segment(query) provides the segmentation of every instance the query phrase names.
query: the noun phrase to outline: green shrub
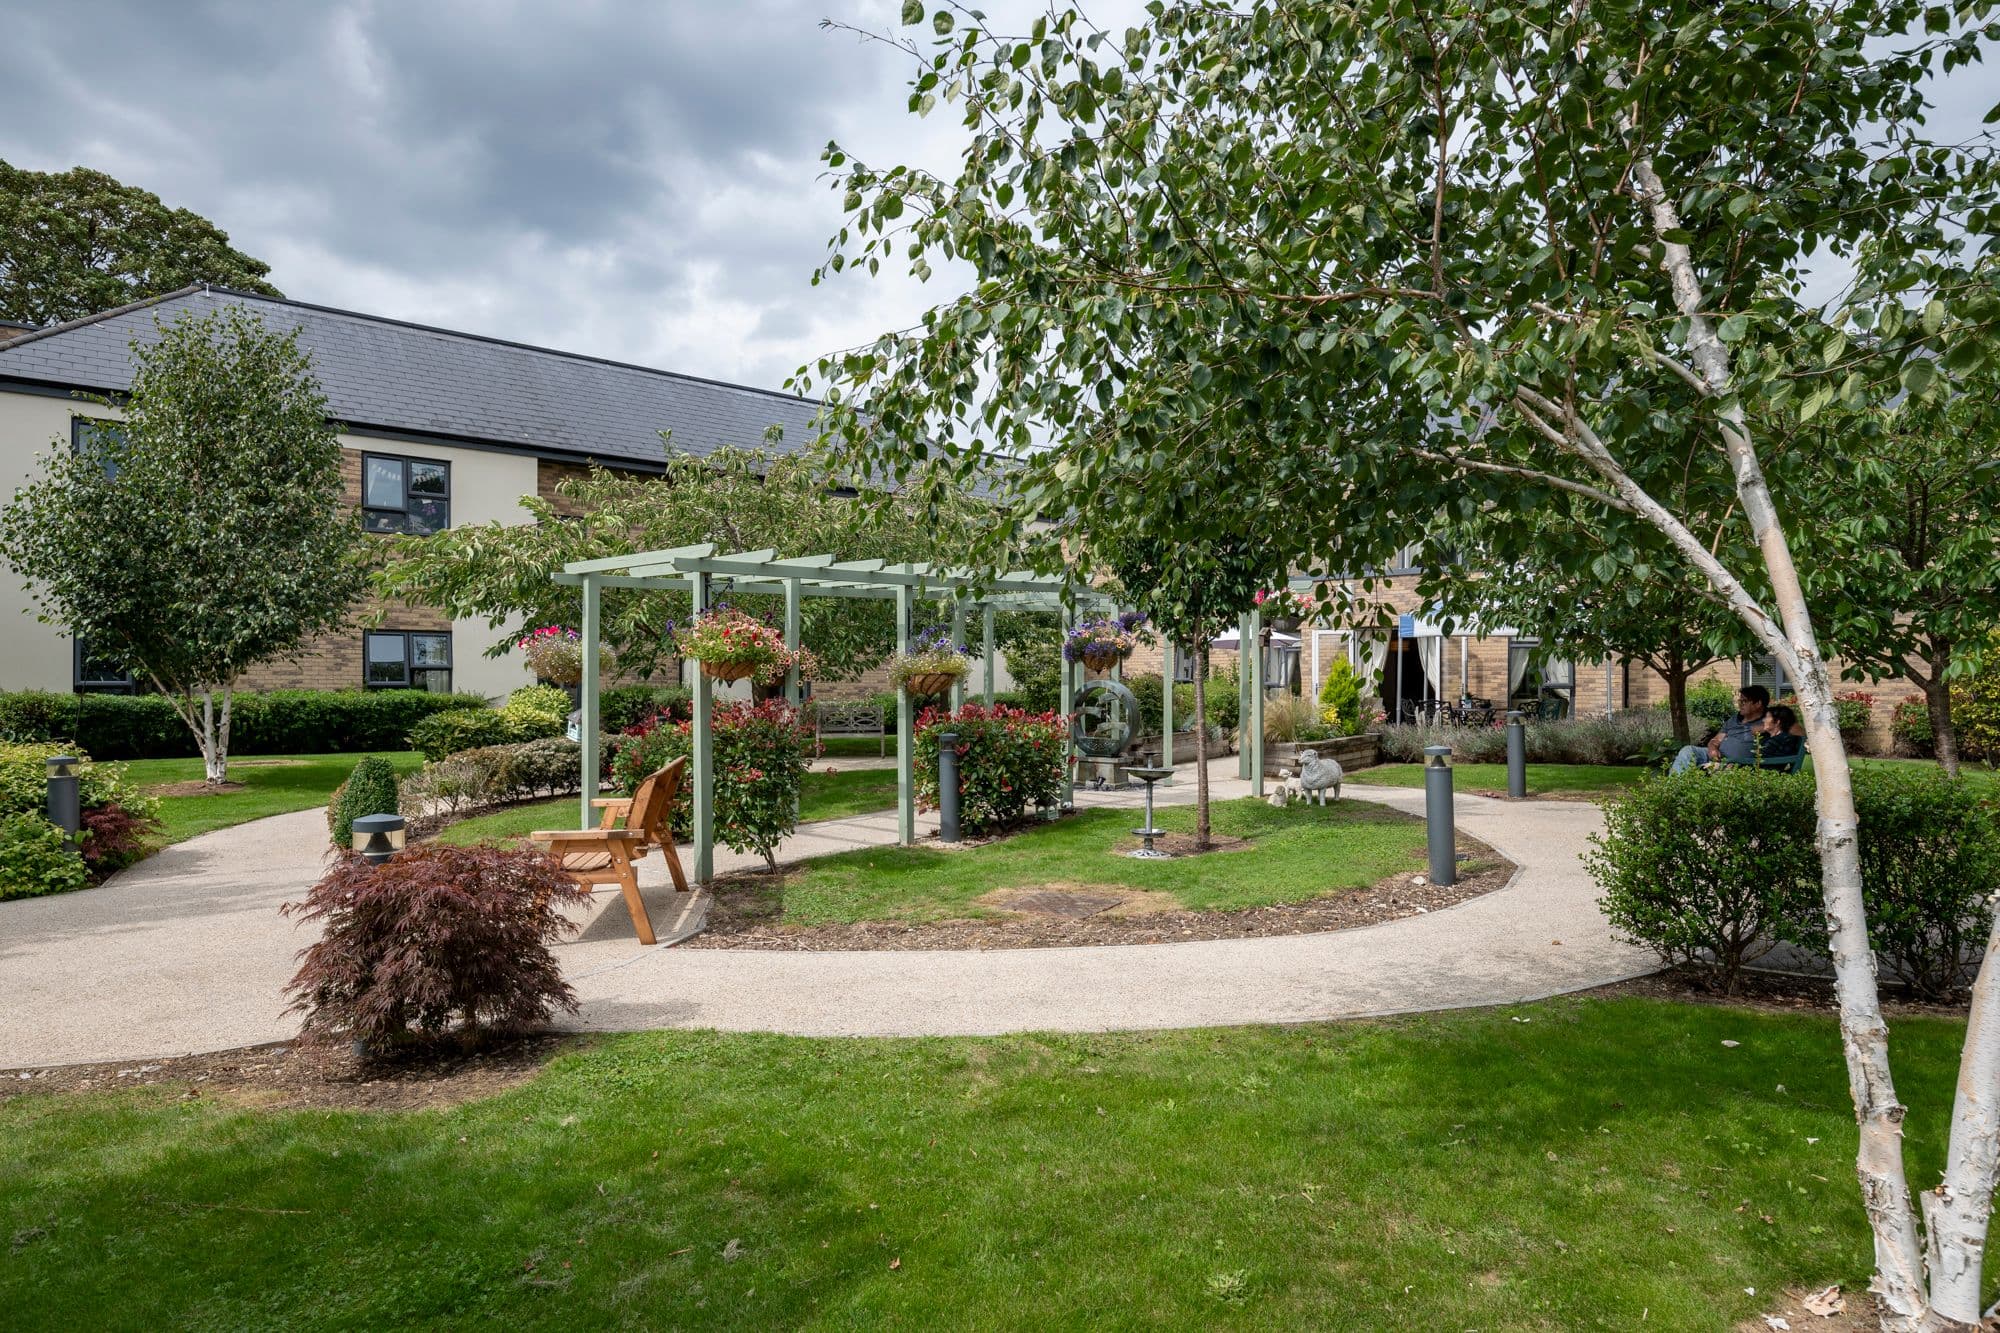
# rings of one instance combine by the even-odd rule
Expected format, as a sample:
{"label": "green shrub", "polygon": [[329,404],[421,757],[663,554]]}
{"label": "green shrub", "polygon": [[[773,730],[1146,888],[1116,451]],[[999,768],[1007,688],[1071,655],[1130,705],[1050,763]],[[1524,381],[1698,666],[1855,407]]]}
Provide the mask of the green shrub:
{"label": "green shrub", "polygon": [[1688,710],[1691,718],[1697,720],[1708,729],[1718,728],[1731,716],[1736,713],[1736,690],[1720,678],[1710,677],[1691,685],[1687,691]]}
{"label": "green shrub", "polygon": [[[1664,713],[1651,709],[1637,709],[1604,716],[1526,722],[1525,737],[1528,762],[1615,765],[1639,764],[1670,738],[1670,725]],[[1394,762],[1423,762],[1425,746],[1441,744],[1452,747],[1454,763],[1505,763],[1505,720],[1497,719],[1494,725],[1471,727],[1436,723],[1388,724],[1381,727],[1383,758]]]}
{"label": "green shrub", "polygon": [[2000,764],[2000,630],[1996,630],[1985,646],[1984,660],[1973,674],[1955,684],[1952,690],[1952,718],[1961,757],[1990,765]]}
{"label": "green shrub", "polygon": [[80,807],[85,810],[116,804],[143,818],[156,813],[157,803],[128,784],[122,769],[92,762],[90,756],[74,746],[51,743],[0,743],[0,814],[28,813],[41,814],[46,810],[47,758],[67,754],[78,760],[74,770],[78,778]]}
{"label": "green shrub", "polygon": [[337,847],[350,846],[352,824],[355,819],[367,815],[396,813],[398,809],[398,784],[395,770],[388,760],[374,755],[366,755],[358,761],[351,775],[336,791],[329,805],[332,840]]}
{"label": "green shrub", "polygon": [[915,734],[914,755],[918,800],[923,809],[937,809],[940,793],[937,764],[940,734],[949,730],[958,736],[961,823],[969,832],[983,832],[1017,823],[1038,807],[1052,807],[1060,803],[1068,732],[1058,715],[1050,712],[1035,714],[999,706],[989,711],[979,704],[968,704],[955,713],[929,710]]}
{"label": "green shrub", "polygon": [[[796,828],[798,799],[814,737],[796,710],[780,698],[757,703],[737,702],[716,708],[712,722],[716,838],[735,851],[759,853],[774,868],[776,844]],[[629,797],[646,775],[691,752],[692,722],[670,722],[641,728],[619,738],[612,764],[613,783]],[[673,834],[682,841],[691,836],[691,774],[683,784],[671,814]]]}
{"label": "green shrub", "polygon": [[1022,698],[1024,708],[1031,712],[1052,712],[1059,706],[1063,666],[1061,638],[1052,625],[1046,631],[1011,643],[1005,650],[1007,669],[1014,682],[1014,692]]}
{"label": "green shrub", "polygon": [[[1872,765],[1852,772],[1860,830],[1860,856],[1871,943],[1883,972],[1924,999],[1943,1001],[1958,993],[1984,953],[1993,920],[1989,896],[2000,881],[2000,834],[1991,811],[1964,780],[1950,778],[1934,767]],[[1811,939],[1823,951],[1826,946],[1823,919],[1813,914]]]}
{"label": "green shrub", "polygon": [[1344,658],[1334,658],[1319,691],[1320,720],[1333,728],[1333,734],[1343,736],[1359,734],[1361,725],[1360,715],[1361,682],[1352,665]]}
{"label": "green shrub", "polygon": [[81,855],[65,848],[63,831],[40,814],[18,812],[0,815],[0,901],[65,892],[85,887],[89,882],[89,871]]}
{"label": "green shrub", "polygon": [[[485,708],[480,696],[408,690],[352,691],[283,690],[235,694],[232,705],[231,754],[248,755],[292,753],[340,753],[403,748],[408,733],[422,718],[448,709]],[[189,757],[198,753],[191,734],[163,696],[0,692],[0,739],[77,746],[104,760]]]}
{"label": "green shrub", "polygon": [[465,709],[438,713],[423,719],[412,728],[407,739],[409,746],[422,752],[428,760],[435,761],[464,750],[510,743],[520,739],[513,725],[499,711]]}
{"label": "green shrub", "polygon": [[564,689],[551,685],[536,684],[516,689],[498,711],[514,729],[516,739],[523,741],[564,735],[571,707],[568,694]]}
{"label": "green shrub", "polygon": [[579,790],[581,783],[581,746],[563,737],[548,737],[530,741],[469,749],[425,764],[402,782],[401,809],[408,818],[426,823],[460,816],[481,808],[523,800],[554,796]]}
{"label": "green shrub", "polygon": [[1235,729],[1238,725],[1240,712],[1239,681],[1236,667],[1232,665],[1211,672],[1204,690],[1208,725],[1225,729]]}
{"label": "green shrub", "polygon": [[1327,739],[1338,734],[1333,726],[1321,720],[1321,706],[1300,696],[1282,694],[1265,699],[1263,716],[1265,740],[1269,743],[1301,743]]}
{"label": "green shrub", "polygon": [[1606,826],[1584,861],[1605,894],[1598,902],[1616,929],[1633,941],[1654,948],[1667,963],[1714,962],[1722,991],[1733,993],[1743,966],[1768,952],[1779,941],[1808,942],[1820,912],[1819,868],[1813,840],[1816,823],[1813,783],[1808,777],[1744,767],[1646,778],[1606,805]]}
{"label": "green shrub", "polygon": [[1891,730],[1893,738],[1917,756],[1930,758],[1935,752],[1935,735],[1927,701],[1921,694],[1907,696],[1898,703],[1892,715]]}
{"label": "green shrub", "polygon": [[[1148,672],[1127,677],[1124,682],[1134,695],[1140,710],[1134,735],[1149,737],[1159,735],[1163,713],[1163,681],[1160,674]],[[1176,730],[1187,730],[1194,717],[1193,686],[1186,681],[1174,685],[1174,723]],[[1004,702],[1017,707],[1021,706],[1018,696],[1003,697],[996,694],[995,704]]]}
{"label": "green shrub", "polygon": [[651,721],[656,715],[665,714],[674,720],[684,720],[691,715],[692,693],[682,686],[624,685],[602,691],[599,699],[601,728],[605,733],[616,734]]}

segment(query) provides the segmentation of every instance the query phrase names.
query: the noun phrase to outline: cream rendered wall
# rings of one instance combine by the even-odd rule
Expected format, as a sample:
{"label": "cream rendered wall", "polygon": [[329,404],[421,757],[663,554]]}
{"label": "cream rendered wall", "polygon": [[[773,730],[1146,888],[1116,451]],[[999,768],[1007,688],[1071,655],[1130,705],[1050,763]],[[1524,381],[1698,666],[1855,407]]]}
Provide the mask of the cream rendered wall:
{"label": "cream rendered wall", "polygon": [[[68,692],[73,686],[73,649],[67,632],[36,620],[36,603],[10,565],[0,571],[0,689],[15,690],[33,688]],[[18,489],[41,474],[39,459],[55,449],[70,449],[71,418],[78,415],[104,417],[116,415],[94,405],[59,397],[0,391],[0,493],[10,500]]]}
{"label": "cream rendered wall", "polygon": [[[339,442],[347,450],[444,461],[451,465],[453,526],[496,521],[512,524],[530,521],[518,501],[537,490],[537,463],[529,456],[386,439],[343,433]],[[73,651],[68,633],[35,620],[35,602],[10,568],[0,571],[0,689],[38,688],[66,692],[73,687]],[[0,391],[0,492],[8,496],[40,472],[39,458],[55,448],[70,448],[70,419],[77,415],[115,418],[117,414],[91,404],[56,396]],[[454,688],[501,697],[529,681],[517,658],[488,659],[482,653],[504,631],[518,633],[518,623],[495,628],[478,619],[453,621]],[[358,625],[351,631],[357,642],[362,631]]]}

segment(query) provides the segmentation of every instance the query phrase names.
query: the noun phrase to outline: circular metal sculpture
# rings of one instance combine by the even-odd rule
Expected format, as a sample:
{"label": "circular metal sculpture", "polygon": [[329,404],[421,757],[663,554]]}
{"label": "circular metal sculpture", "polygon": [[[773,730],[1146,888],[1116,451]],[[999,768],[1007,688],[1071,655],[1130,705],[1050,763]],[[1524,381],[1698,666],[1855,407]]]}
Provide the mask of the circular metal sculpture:
{"label": "circular metal sculpture", "polygon": [[1111,759],[1120,755],[1131,741],[1138,714],[1138,703],[1131,691],[1117,680],[1101,679],[1085,683],[1076,696],[1076,710],[1071,729],[1071,738],[1077,752],[1088,758]]}

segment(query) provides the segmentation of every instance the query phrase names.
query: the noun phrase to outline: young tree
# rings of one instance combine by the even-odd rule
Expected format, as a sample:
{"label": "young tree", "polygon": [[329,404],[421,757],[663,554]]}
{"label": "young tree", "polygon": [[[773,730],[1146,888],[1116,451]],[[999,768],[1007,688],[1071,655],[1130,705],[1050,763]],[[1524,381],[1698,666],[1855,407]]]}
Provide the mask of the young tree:
{"label": "young tree", "polygon": [[48,622],[65,626],[97,657],[144,676],[169,699],[196,737],[209,784],[226,780],[233,685],[246,668],[299,652],[310,637],[340,628],[364,585],[359,516],[342,502],[341,450],[322,394],[293,332],[273,333],[240,307],[165,324],[156,343],[133,342],[134,375],[128,396],[93,400],[124,415],[93,432],[84,449],[57,440],[40,477],[21,489],[0,515],[0,552],[26,579]]}
{"label": "young tree", "polygon": [[33,172],[0,161],[0,318],[36,324],[63,322],[201,282],[272,296],[282,295],[266,281],[270,266],[229,246],[228,235],[194,212],[166,206],[156,195],[81,166],[59,173]]}
{"label": "young tree", "polygon": [[2000,563],[2000,389],[1991,376],[1949,385],[1939,397],[1829,421],[1824,417],[1796,431],[1788,451],[1787,488],[1813,521],[1799,529],[1807,593],[1828,613],[1827,637],[1854,675],[1904,676],[1919,685],[1927,704],[1939,763],[1952,776],[1959,772],[1959,744],[1952,708],[1952,686],[1969,672],[1992,627],[2000,624],[2000,582],[1992,573]]}
{"label": "young tree", "polygon": [[[674,449],[669,439],[665,474],[656,479],[598,471],[559,482],[554,499],[525,494],[519,502],[533,523],[462,525],[425,537],[400,539],[374,581],[383,595],[438,608],[455,618],[485,617],[491,625],[578,625],[582,592],[549,578],[567,562],[713,542],[727,552],[773,549],[790,556],[830,553],[843,560],[956,562],[939,553],[967,550],[990,507],[959,490],[914,484],[895,489],[855,483],[832,467],[823,449],[786,453],[765,449],[721,448],[701,457]],[[807,598],[801,606],[802,641],[812,647],[833,679],[858,673],[880,663],[894,648],[893,610],[886,602]],[[602,640],[617,651],[623,669],[648,678],[671,656],[670,624],[691,614],[687,595],[609,588],[602,595]],[[777,610],[778,598],[737,597],[746,610]],[[512,648],[518,631],[506,630],[487,651],[497,657]]]}
{"label": "young tree", "polygon": [[[1087,512],[1113,483],[1162,498],[1210,483],[1182,462],[1192,441],[1228,437],[1304,498],[1272,532],[1301,561],[1352,569],[1441,505],[1535,507],[1577,495],[1663,538],[1796,682],[1815,763],[1820,855],[1848,1068],[1860,1126],[1857,1173],[1876,1242],[1876,1283],[1892,1328],[1976,1320],[1987,1213],[2000,1151],[2000,979],[1976,990],[1945,1179],[1916,1212],[1864,916],[1854,802],[1830,674],[1748,403],[1795,407],[1801,419],[1912,394],[1987,360],[2000,304],[1987,242],[1996,176],[1990,137],[1950,146],[1927,137],[1923,79],[1977,58],[1986,0],[1816,0],[1777,8],[1757,0],[1538,0],[1498,7],[1467,0],[1259,0],[1241,7],[1161,2],[1138,27],[1107,34],[1072,8],[998,34],[971,8],[906,0],[904,18],[937,34],[931,50],[913,40],[912,111],[952,108],[969,132],[956,176],[867,165],[830,146],[849,216],[821,273],[905,261],[922,278],[938,254],[971,264],[976,283],[913,327],[819,364],[854,449],[881,464],[1054,441],[1019,469],[1023,512]],[[1685,486],[1694,514],[1734,509],[1752,564],[1706,545],[1663,496]],[[1808,262],[1850,263],[1854,280],[1822,307],[1804,304]]]}
{"label": "young tree", "polygon": [[[1270,582],[1271,570],[1260,543],[1214,532],[1204,541],[1184,541],[1169,535],[1178,525],[1129,522],[1115,533],[1095,528],[1087,540],[1090,553],[1114,573],[1124,589],[1125,600],[1148,616],[1155,631],[1182,650],[1192,650],[1195,660],[1194,687],[1197,847],[1205,851],[1212,841],[1208,767],[1207,682],[1212,641],[1252,607],[1256,594]],[[1255,644],[1240,645],[1240,661],[1256,650]],[[1173,689],[1171,679],[1162,688]]]}

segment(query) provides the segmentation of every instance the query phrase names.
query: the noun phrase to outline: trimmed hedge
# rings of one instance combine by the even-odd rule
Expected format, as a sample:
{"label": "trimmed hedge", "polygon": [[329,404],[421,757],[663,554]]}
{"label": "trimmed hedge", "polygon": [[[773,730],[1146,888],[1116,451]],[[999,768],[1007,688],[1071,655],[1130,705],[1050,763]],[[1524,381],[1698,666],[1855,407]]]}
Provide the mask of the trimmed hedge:
{"label": "trimmed hedge", "polygon": [[[404,749],[409,732],[423,718],[445,710],[486,707],[481,696],[408,690],[300,690],[237,693],[232,704],[231,755],[336,753]],[[193,737],[165,698],[154,695],[65,694],[47,691],[0,692],[0,739],[80,747],[102,760],[193,757],[198,753]]]}

